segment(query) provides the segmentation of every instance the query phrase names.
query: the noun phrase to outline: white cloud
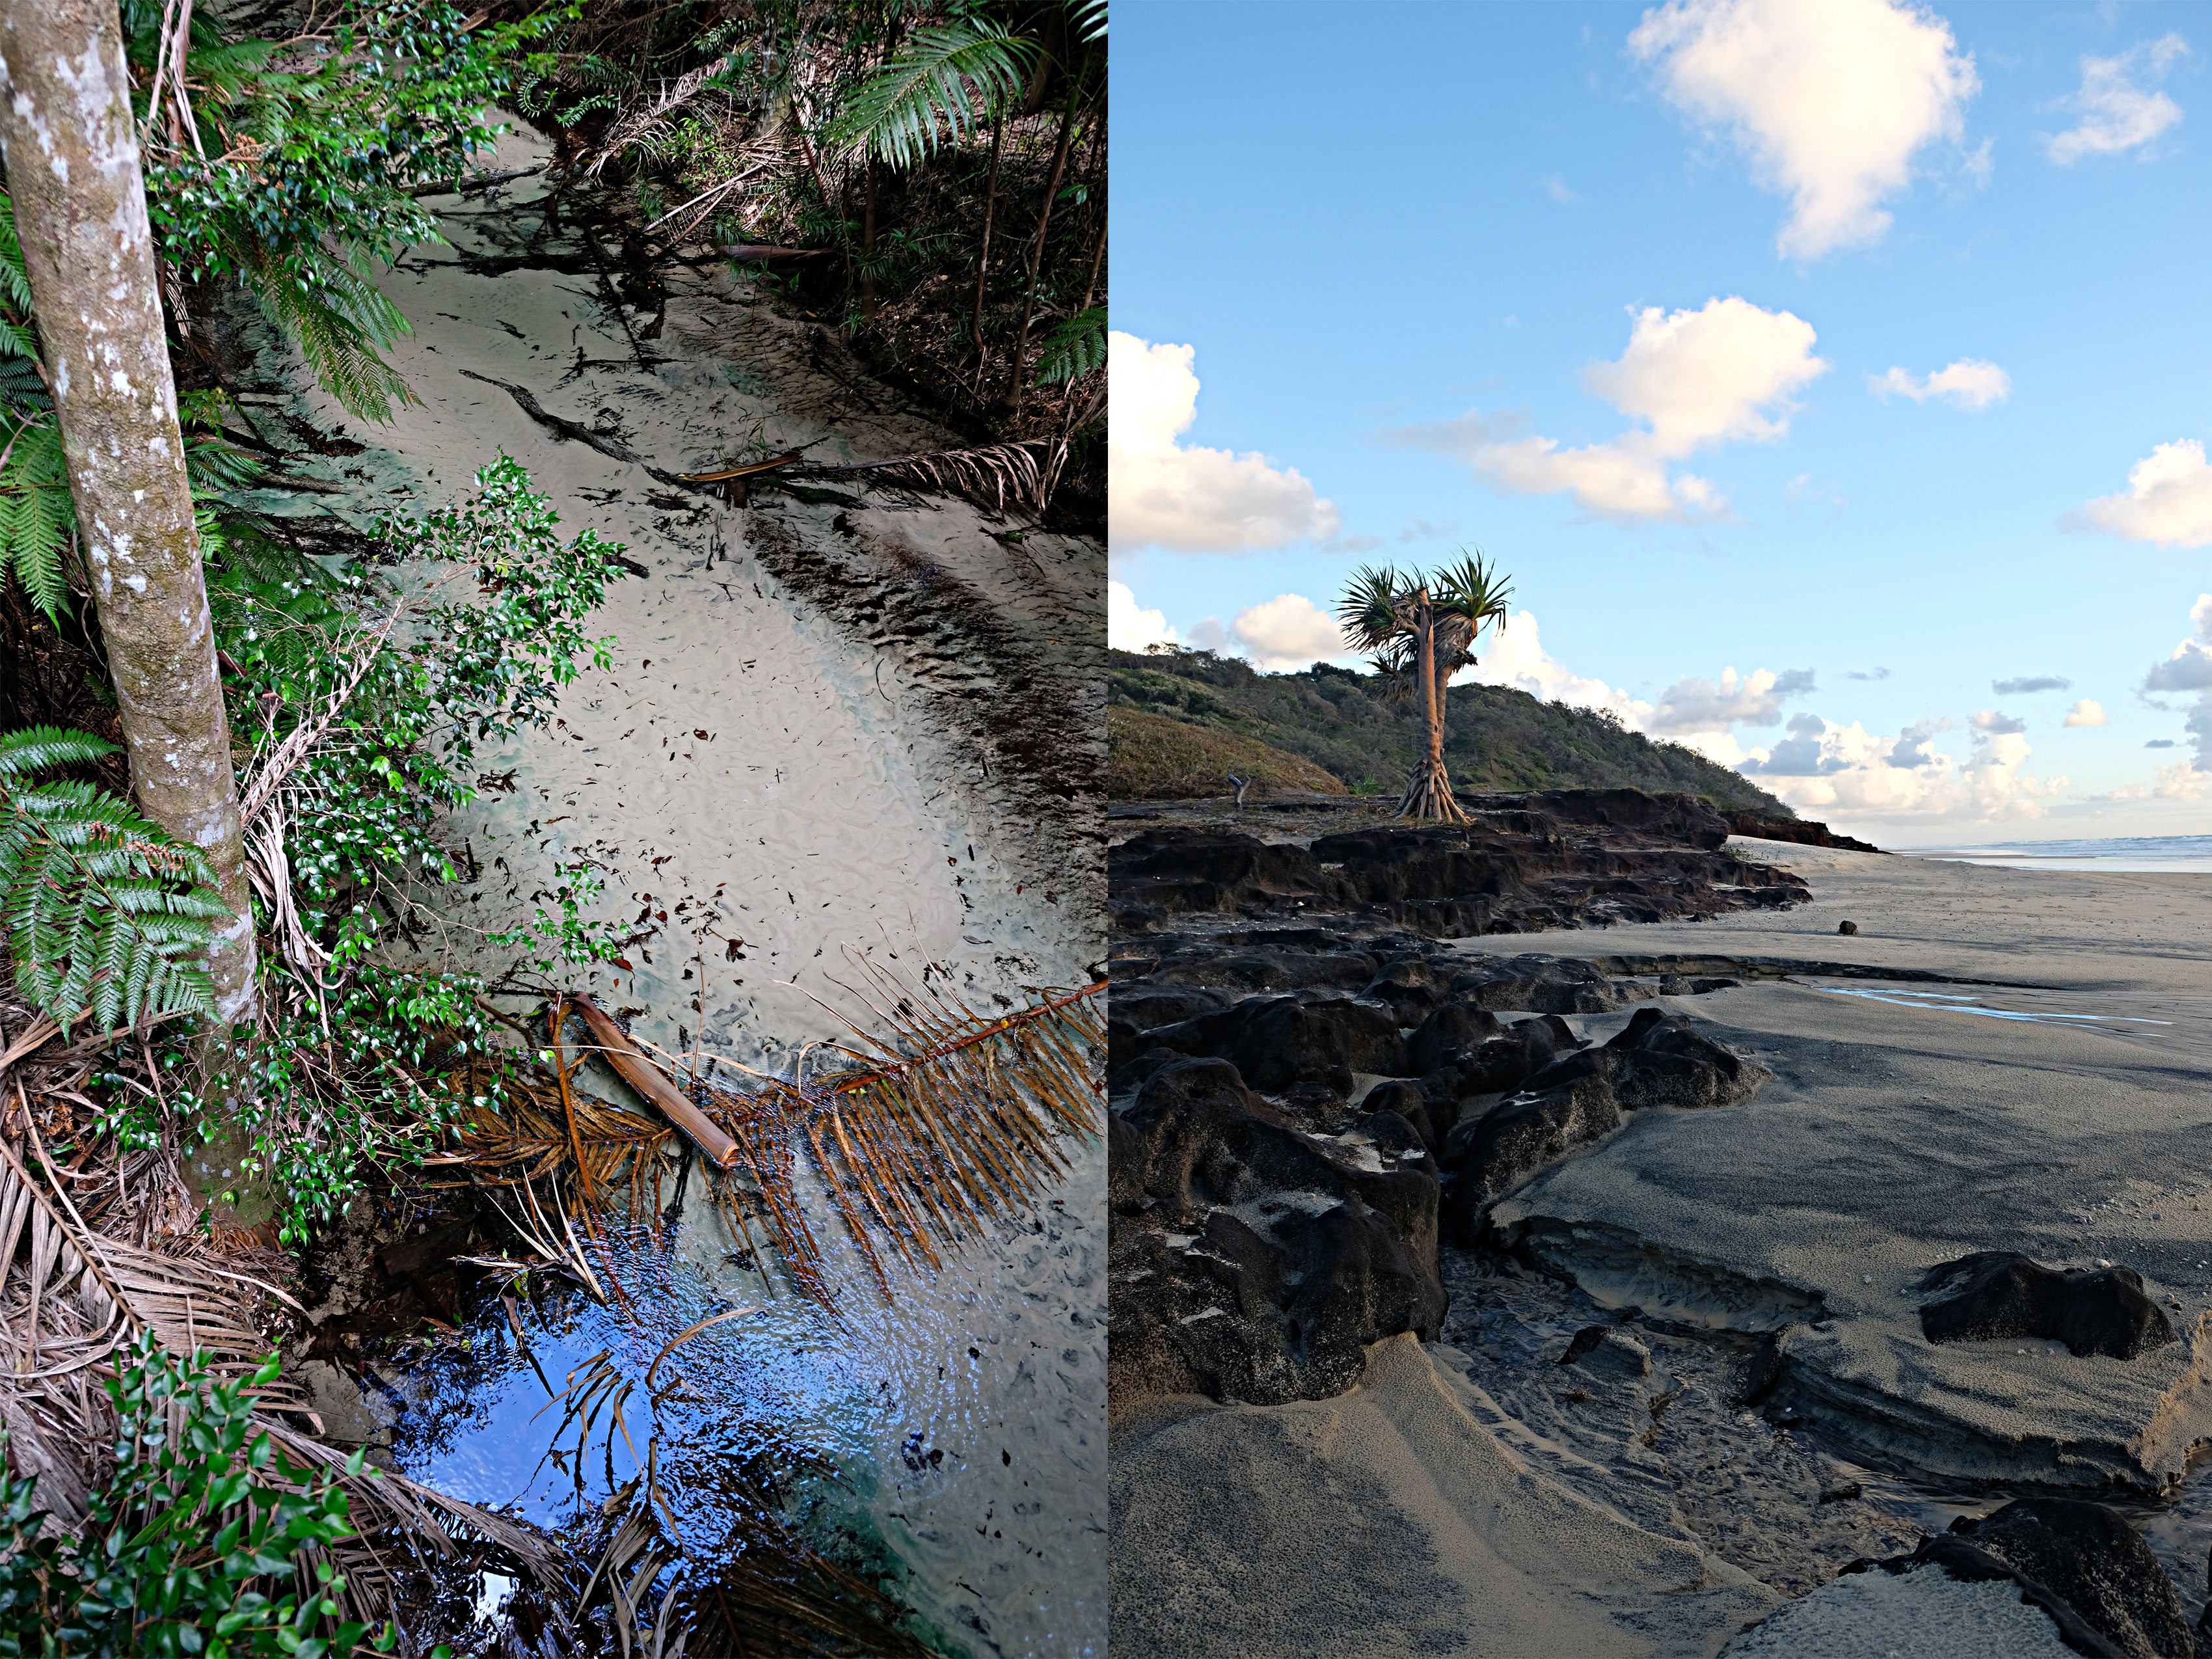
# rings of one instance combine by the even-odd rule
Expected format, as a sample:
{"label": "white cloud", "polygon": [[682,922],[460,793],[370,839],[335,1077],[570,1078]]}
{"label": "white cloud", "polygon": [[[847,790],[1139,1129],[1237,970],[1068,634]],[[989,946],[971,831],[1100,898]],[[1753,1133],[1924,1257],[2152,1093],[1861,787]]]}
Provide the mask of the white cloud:
{"label": "white cloud", "polygon": [[1994,736],[2016,735],[2027,730],[2025,720],[1995,711],[1979,711],[1972,717],[1971,725],[1978,732]]}
{"label": "white cloud", "polygon": [[2068,528],[2092,528],[2128,538],[2167,547],[2200,547],[2212,542],[2212,465],[2208,465],[2203,443],[2194,439],[2156,445],[2151,454],[2130,468],[2128,492],[2094,499],[2061,521]]}
{"label": "white cloud", "polygon": [[1917,380],[1904,368],[1893,366],[1882,376],[1868,376],[1869,387],[1877,397],[1904,396],[1923,403],[1936,398],[1976,413],[2007,398],[2013,386],[2008,375],[1998,365],[1982,360],[1960,359],[1928,375]]}
{"label": "white cloud", "polygon": [[1875,0],[1673,0],[1645,15],[1628,41],[1637,57],[1656,64],[1665,94],[1678,108],[1710,129],[1725,133],[1748,155],[1761,185],[1790,195],[1793,210],[1777,241],[1783,256],[1808,259],[1881,238],[1892,222],[1881,202],[1909,185],[1914,155],[1933,142],[1962,137],[1965,106],[1980,88],[1971,54],[1960,55],[1948,24],[1929,10]]}
{"label": "white cloud", "polygon": [[1336,537],[1341,524],[1336,508],[1294,469],[1273,467],[1262,455],[1181,445],[1176,439],[1194,422],[1200,382],[1194,371],[1194,349],[1187,345],[1152,344],[1117,331],[1109,332],[1109,373],[1113,384],[1108,448],[1110,546],[1120,550],[1155,545],[1182,551],[1245,551]]}
{"label": "white cloud", "polygon": [[2058,165],[2069,165],[2085,156],[2117,154],[2147,146],[2183,118],[2183,112],[2170,96],[2143,83],[2161,81],[2174,63],[2191,53],[2179,34],[2171,33],[2112,58],[2084,57],[2081,60],[2082,82],[2077,92],[2057,101],[2056,106],[2080,112],[2078,124],[2047,141],[2047,154]]}
{"label": "white cloud", "polygon": [[1686,676],[1662,691],[1646,728],[1653,732],[1668,734],[1726,732],[1731,726],[1766,726],[1781,725],[1780,703],[1787,697],[1814,690],[1812,670],[1792,670],[1779,675],[1764,669],[1741,677],[1733,666],[1724,668],[1719,681]]}
{"label": "white cloud", "polygon": [[1739,297],[1715,298],[1698,309],[1666,313],[1655,307],[1634,313],[1631,342],[1619,361],[1593,365],[1583,376],[1587,388],[1642,425],[1608,442],[1565,449],[1551,437],[1506,439],[1479,413],[1442,422],[1389,429],[1386,435],[1395,441],[1453,455],[1508,492],[1538,495],[1568,492],[1591,515],[1620,523],[1715,517],[1728,505],[1709,480],[1686,472],[1670,473],[1668,464],[1716,443],[1743,440],[1773,441],[1786,434],[1792,397],[1830,367],[1812,351],[1817,337],[1812,326],[1789,312],[1768,312]]}
{"label": "white cloud", "polygon": [[1265,672],[1303,670],[1316,661],[1350,657],[1337,622],[1308,599],[1298,594],[1283,594],[1239,612],[1231,625],[1231,633],[1245,648],[1255,666]]}
{"label": "white cloud", "polygon": [[2063,722],[2065,728],[2099,727],[2107,725],[2107,715],[2101,704],[2094,700],[2084,698],[2076,702],[2069,711]]}
{"label": "white cloud", "polygon": [[1554,202],[1563,205],[1575,204],[1580,200],[1579,197],[1557,173],[1546,176],[1541,181],[1544,188]]}
{"label": "white cloud", "polygon": [[1127,651],[1140,651],[1155,643],[1170,643],[1176,641],[1176,630],[1167,625],[1164,611],[1139,609],[1132,588],[1122,582],[1109,580],[1108,586],[1109,647]]}
{"label": "white cloud", "polygon": [[1978,735],[1971,756],[1964,762],[1933,747],[1933,738],[1947,722],[1922,722],[1892,736],[1868,732],[1860,723],[1845,726],[1801,714],[1790,722],[1790,739],[1740,767],[1796,808],[1814,815],[1897,823],[2038,818],[2069,785],[2069,778],[2036,778],[2024,771],[2033,749],[2002,717]]}
{"label": "white cloud", "polygon": [[1608,710],[1633,729],[1641,730],[1653,712],[1653,704],[1632,698],[1628,693],[1596,678],[1577,675],[1551,658],[1542,644],[1538,621],[1525,609],[1515,614],[1506,624],[1486,636],[1486,647],[1477,665],[1454,677],[1455,683],[1474,682],[1513,687],[1546,702],[1557,701],[1583,708]]}

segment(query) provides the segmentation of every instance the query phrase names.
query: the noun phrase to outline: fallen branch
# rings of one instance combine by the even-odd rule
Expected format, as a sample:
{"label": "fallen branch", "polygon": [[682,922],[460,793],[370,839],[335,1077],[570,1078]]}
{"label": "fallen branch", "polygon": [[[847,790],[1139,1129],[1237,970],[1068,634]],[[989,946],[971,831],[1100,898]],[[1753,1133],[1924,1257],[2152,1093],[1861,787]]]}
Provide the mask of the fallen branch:
{"label": "fallen branch", "polygon": [[581,1014],[599,1046],[598,1051],[633,1089],[676,1124],[718,1168],[727,1169],[738,1161],[741,1154],[735,1142],[686,1098],[588,995],[573,992],[566,1000]]}

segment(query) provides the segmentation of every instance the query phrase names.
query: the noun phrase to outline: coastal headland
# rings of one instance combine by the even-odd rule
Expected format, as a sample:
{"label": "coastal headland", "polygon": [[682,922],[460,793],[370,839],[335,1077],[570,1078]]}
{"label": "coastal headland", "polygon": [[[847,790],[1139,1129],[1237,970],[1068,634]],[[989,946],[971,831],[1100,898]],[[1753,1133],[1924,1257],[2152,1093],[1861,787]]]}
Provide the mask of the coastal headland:
{"label": "coastal headland", "polygon": [[2212,888],[2201,876],[2017,872],[1743,836],[1694,799],[1611,791],[1468,798],[1469,825],[1393,828],[1361,801],[1121,810],[1111,824],[1112,1590],[1116,1653],[2195,1653],[2212,1534],[2191,1455],[2212,1436],[2212,996],[2202,973]]}

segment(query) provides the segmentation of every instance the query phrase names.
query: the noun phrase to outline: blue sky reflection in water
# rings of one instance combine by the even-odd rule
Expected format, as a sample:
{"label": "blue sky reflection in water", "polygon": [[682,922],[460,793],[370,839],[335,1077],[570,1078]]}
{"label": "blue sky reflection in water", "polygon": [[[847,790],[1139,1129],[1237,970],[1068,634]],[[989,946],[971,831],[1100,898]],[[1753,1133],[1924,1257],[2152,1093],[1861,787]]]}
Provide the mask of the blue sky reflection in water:
{"label": "blue sky reflection in water", "polygon": [[[887,1305],[831,1222],[814,1224],[842,1291],[842,1326],[793,1294],[767,1295],[693,1185],[665,1249],[635,1231],[610,1228],[613,1268],[639,1324],[568,1289],[549,1304],[549,1331],[526,1304],[519,1311],[538,1364],[556,1391],[603,1352],[632,1390],[626,1404],[628,1443],[601,1410],[579,1462],[572,1423],[556,1459],[543,1458],[563,1415],[516,1344],[496,1294],[476,1305],[466,1352],[450,1340],[393,1389],[410,1404],[394,1431],[400,1470],[476,1502],[514,1505],[532,1521],[558,1526],[574,1519],[579,1498],[595,1508],[632,1477],[658,1424],[659,1480],[694,1559],[712,1559],[744,1502],[732,1471],[767,1480],[807,1540],[851,1567],[884,1561],[902,1581],[896,1594],[960,1651],[1081,1655],[1104,1652],[1104,1328],[1097,1316],[1104,1253],[1103,1218],[1054,1207],[1007,1226],[935,1275],[891,1275],[895,1300]],[[642,1381],[664,1345],[694,1322],[734,1306],[761,1311],[714,1326],[671,1353],[656,1376],[657,1413]],[[1066,1192],[1103,1188],[1103,1147],[1066,1148],[1077,1167]]]}
{"label": "blue sky reflection in water", "polygon": [[2196,323],[2212,247],[2212,148],[2203,137],[2212,14],[2192,5],[1672,0],[1665,5],[1134,5],[1116,18],[1112,478],[1112,638],[1132,649],[1169,636],[1285,670],[1342,653],[1326,612],[1361,561],[1437,562],[1479,547],[1515,579],[1514,614],[1474,676],[1600,709],[1747,772],[1802,811],[1880,842],[2197,832],[2212,796],[2212,463],[2206,460],[2212,333]]}

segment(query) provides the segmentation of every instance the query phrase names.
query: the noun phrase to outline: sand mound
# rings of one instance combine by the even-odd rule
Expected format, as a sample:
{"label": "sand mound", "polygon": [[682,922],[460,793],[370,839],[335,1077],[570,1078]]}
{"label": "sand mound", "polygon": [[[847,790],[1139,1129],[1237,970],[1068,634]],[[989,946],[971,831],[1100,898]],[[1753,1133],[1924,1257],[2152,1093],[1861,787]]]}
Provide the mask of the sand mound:
{"label": "sand mound", "polygon": [[1537,1473],[1483,1426],[1496,1409],[1408,1334],[1374,1345],[1360,1386],[1335,1399],[1268,1407],[1224,1407],[1190,1395],[1152,1401],[1115,1424],[1109,1555],[1115,1653],[1167,1659],[1199,1654],[1376,1656],[1479,1654],[1489,1658],[1709,1653],[1777,1604],[1775,1595],[1681,1537],[1646,1529]]}

